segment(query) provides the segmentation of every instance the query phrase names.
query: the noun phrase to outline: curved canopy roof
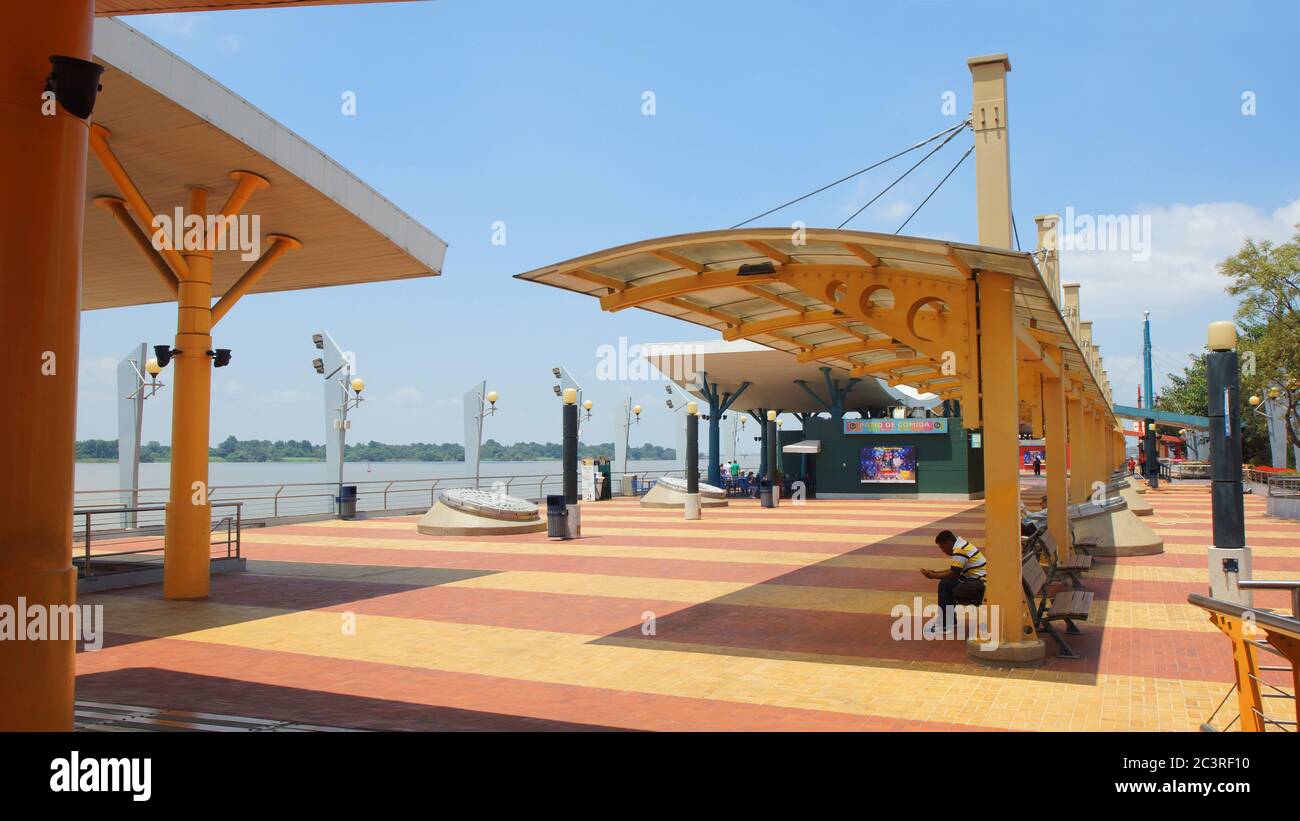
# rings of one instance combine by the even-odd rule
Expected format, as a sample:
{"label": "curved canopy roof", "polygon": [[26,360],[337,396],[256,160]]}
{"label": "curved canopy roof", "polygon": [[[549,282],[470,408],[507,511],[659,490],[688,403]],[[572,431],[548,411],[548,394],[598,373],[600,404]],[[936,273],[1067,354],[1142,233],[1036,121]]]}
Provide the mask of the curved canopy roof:
{"label": "curved canopy roof", "polygon": [[1032,254],[939,240],[834,229],[807,228],[800,237],[786,228],[758,228],[682,234],[623,245],[517,275],[521,279],[535,281],[599,298],[605,311],[637,307],[718,330],[726,340],[745,338],[794,355],[799,361],[824,363],[857,376],[877,375],[895,384],[907,384],[945,396],[959,395],[960,377],[938,374],[934,357],[898,341],[896,336],[842,310],[827,296],[811,296],[808,287],[794,284],[810,273],[832,272],[846,281],[855,276],[882,283],[870,299],[882,315],[894,307],[889,283],[918,283],[949,295],[916,309],[921,324],[942,325],[956,312],[975,311],[964,296],[976,272],[1008,273],[1014,282],[1018,341],[1023,359],[1043,359],[1042,344],[1059,347],[1063,363],[1078,391],[1100,404],[1109,405],[1109,391],[1092,348],[1078,342],[1077,317],[1065,319],[1057,286],[1047,284]]}
{"label": "curved canopy roof", "polygon": [[208,11],[227,9],[253,9],[283,7],[297,7],[385,2],[394,2],[394,0],[95,0],[95,13],[99,16],[112,16],[132,14]]}
{"label": "curved canopy roof", "polygon": [[[152,208],[165,216],[188,201],[187,184],[207,187],[214,211],[233,190],[232,170],[250,171],[270,181],[270,187],[252,194],[244,213],[257,217],[263,240],[269,233],[286,233],[303,243],[302,248],[282,257],[251,290],[258,293],[439,275],[447,245],[442,240],[323,153],[202,72],[117,19],[100,19],[95,22],[95,59],[106,67],[93,119],[111,133],[108,145]],[[97,196],[119,196],[119,188],[98,159],[88,160],[82,308],[95,309],[175,300],[110,213],[92,204]],[[251,264],[238,253],[226,251],[213,256],[213,296],[221,296]]]}
{"label": "curved canopy roof", "polygon": [[[650,344],[645,347],[645,356],[652,365],[698,399],[708,401],[698,382],[704,378],[724,392],[735,393],[745,381],[751,383],[731,406],[735,412],[774,409],[794,413],[820,413],[828,410],[829,395],[822,364],[813,362],[803,363],[780,351],[746,340],[731,342],[714,340],[703,342]],[[848,380],[842,371],[830,374],[836,389],[849,388],[843,399],[844,407],[850,410],[906,405],[926,406],[934,403],[912,400],[890,389],[877,379]]]}

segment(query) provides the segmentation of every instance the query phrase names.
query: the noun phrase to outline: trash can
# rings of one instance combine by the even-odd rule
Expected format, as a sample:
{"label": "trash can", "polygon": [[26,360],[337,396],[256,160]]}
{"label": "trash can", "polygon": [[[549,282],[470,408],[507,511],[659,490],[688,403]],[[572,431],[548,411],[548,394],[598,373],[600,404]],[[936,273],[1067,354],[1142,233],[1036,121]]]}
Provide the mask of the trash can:
{"label": "trash can", "polygon": [[565,538],[567,534],[567,525],[568,511],[564,495],[547,495],[546,499],[547,505],[547,535],[551,538]]}
{"label": "trash can", "polygon": [[598,466],[597,500],[612,500],[612,466],[606,462]]}
{"label": "trash can", "polygon": [[344,485],[340,487],[340,496],[336,498],[338,508],[339,516],[344,519],[355,519],[357,508],[357,486],[352,486]]}
{"label": "trash can", "polygon": [[760,508],[771,508],[775,506],[773,502],[773,486],[769,483],[765,481],[760,485],[759,492]]}

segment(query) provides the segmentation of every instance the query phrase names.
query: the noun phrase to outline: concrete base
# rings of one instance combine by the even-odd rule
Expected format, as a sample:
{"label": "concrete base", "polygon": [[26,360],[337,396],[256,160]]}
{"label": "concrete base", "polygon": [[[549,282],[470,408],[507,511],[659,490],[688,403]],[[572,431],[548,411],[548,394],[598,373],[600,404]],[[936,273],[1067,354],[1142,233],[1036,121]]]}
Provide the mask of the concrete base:
{"label": "concrete base", "polygon": [[1135,475],[1126,477],[1126,481],[1130,487],[1136,492],[1140,494],[1144,494],[1150,489],[1140,478]]}
{"label": "concrete base", "polygon": [[1094,556],[1113,557],[1154,555],[1163,553],[1163,541],[1154,531],[1127,508],[1122,509],[1070,521],[1076,538],[1082,540],[1095,539],[1099,544],[1088,549]]}
{"label": "concrete base", "polygon": [[[648,508],[685,508],[688,494],[660,481],[640,500],[640,506]],[[700,507],[723,507],[729,505],[725,493],[715,488],[718,495],[705,490],[706,486],[701,484],[701,491],[698,495]]]}
{"label": "concrete base", "polygon": [[1136,516],[1148,516],[1153,514],[1153,509],[1150,504],[1136,491],[1131,488],[1125,488],[1119,491],[1119,495],[1124,499],[1127,504],[1129,510]]}
{"label": "concrete base", "polygon": [[1242,590],[1236,582],[1252,578],[1251,561],[1251,552],[1249,548],[1221,548],[1210,546],[1207,551],[1207,562],[1210,597],[1223,601],[1231,602],[1247,608],[1253,608],[1253,590]]}
{"label": "concrete base", "polygon": [[998,666],[1039,666],[1046,658],[1046,646],[1043,641],[1035,638],[1019,642],[1002,642],[991,648],[977,638],[967,639],[966,645],[969,657],[982,663]]}
{"label": "concrete base", "polygon": [[699,520],[701,517],[701,498],[699,493],[686,494],[684,509],[686,520]]}
{"label": "concrete base", "polygon": [[495,519],[451,508],[440,499],[420,520],[417,526],[418,532],[425,535],[505,535],[546,531],[546,521],[539,515],[533,520],[513,520]]}

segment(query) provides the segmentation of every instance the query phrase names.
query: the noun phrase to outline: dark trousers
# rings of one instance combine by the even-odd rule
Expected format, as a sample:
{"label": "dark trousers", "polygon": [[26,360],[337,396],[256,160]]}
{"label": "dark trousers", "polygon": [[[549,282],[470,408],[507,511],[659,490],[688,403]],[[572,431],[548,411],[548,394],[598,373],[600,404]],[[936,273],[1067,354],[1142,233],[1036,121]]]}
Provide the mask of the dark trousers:
{"label": "dark trousers", "polygon": [[1041,463],[1035,463],[1033,467],[1035,476],[1041,475]]}
{"label": "dark trousers", "polygon": [[957,605],[973,605],[977,606],[983,603],[985,591],[985,582],[981,580],[974,580],[958,578],[940,579],[938,586],[938,604],[943,615],[945,628],[953,626],[955,615],[952,608]]}

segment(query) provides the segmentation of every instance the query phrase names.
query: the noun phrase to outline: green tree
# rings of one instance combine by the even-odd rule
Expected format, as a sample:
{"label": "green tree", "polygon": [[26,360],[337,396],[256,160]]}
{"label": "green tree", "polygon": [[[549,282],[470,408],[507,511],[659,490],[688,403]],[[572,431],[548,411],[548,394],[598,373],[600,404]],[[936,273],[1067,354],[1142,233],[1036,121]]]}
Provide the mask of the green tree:
{"label": "green tree", "polygon": [[[1272,396],[1286,408],[1285,425],[1289,451],[1300,443],[1300,288],[1300,225],[1290,241],[1278,244],[1247,239],[1239,253],[1219,264],[1219,272],[1230,280],[1226,291],[1240,300],[1235,316],[1242,335],[1239,349],[1243,358],[1243,395]],[[1260,415],[1250,414],[1249,419],[1259,423]]]}

